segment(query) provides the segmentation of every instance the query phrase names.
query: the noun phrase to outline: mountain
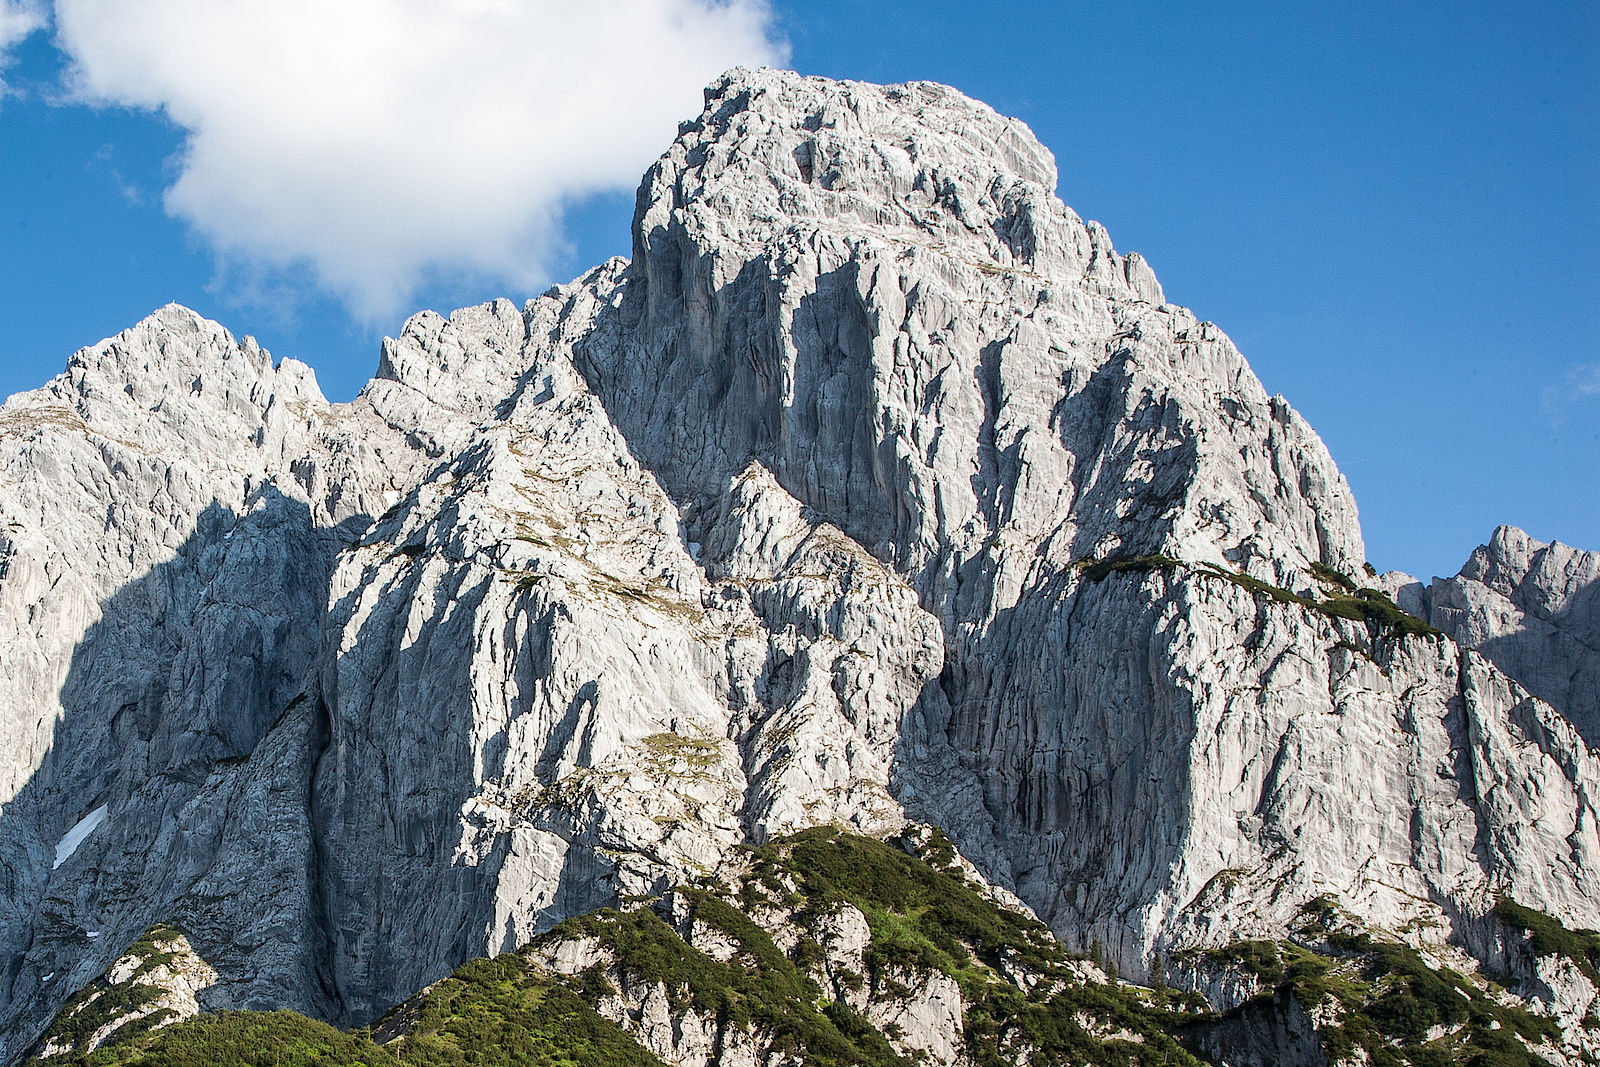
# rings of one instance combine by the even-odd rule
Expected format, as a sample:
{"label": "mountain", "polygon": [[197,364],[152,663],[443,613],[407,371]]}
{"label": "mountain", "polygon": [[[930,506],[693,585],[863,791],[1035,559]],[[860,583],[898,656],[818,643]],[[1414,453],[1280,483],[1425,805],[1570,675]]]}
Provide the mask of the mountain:
{"label": "mountain", "polygon": [[[73,357],[63,375],[0,406],[0,947],[0,1062],[25,1055],[64,1005],[159,924],[170,924],[215,974],[204,1007],[296,1011],[343,1027],[367,1025],[469,959],[517,950],[566,920],[708,877],[743,847],[822,825],[888,838],[915,823],[941,827],[983,883],[1122,975],[1202,992],[1225,1012],[1258,986],[1216,979],[1206,953],[1293,938],[1314,901],[1370,929],[1503,969],[1538,922],[1600,927],[1600,844],[1584,715],[1593,566],[1485,564],[1461,577],[1526,607],[1469,639],[1443,587],[1368,575],[1354,500],[1323,444],[1283,397],[1269,397],[1222,331],[1167,301],[1149,266],[1054,198],[1054,160],[1023,125],[937,84],[877,86],[739,69],[722,77],[639,187],[633,251],[535,299],[412,317],[353,403],[328,404],[308,370],[175,305]],[[1562,977],[1566,1037],[1581,1049],[1594,986]],[[1513,654],[1522,634],[1558,616],[1562,641]]]}
{"label": "mountain", "polygon": [[[1307,904],[1289,942],[1249,941],[1185,958],[1238,987],[1263,990],[1241,1009],[1220,1016],[1196,993],[1121,984],[1094,962],[1070,956],[1042,924],[995,901],[938,831],[912,830],[889,843],[815,827],[732,853],[717,874],[644,901],[567,920],[516,952],[470,963],[390,1011],[372,1027],[348,1035],[298,1014],[185,1011],[174,1001],[192,985],[173,976],[201,972],[180,932],[157,930],[136,944],[114,973],[76,996],[47,1033],[40,1067],[179,1066],[229,1062],[347,1065],[502,1063],[706,1067],[717,1064],[794,1063],[904,1067],[927,1062],[980,1066],[1081,1064],[1322,1063],[1336,1053],[1359,1062],[1537,1064],[1563,1060],[1559,1025],[1482,977],[1452,971],[1438,955],[1362,929],[1325,898]],[[1574,959],[1532,941],[1516,950],[1520,967],[1593,967],[1596,937]],[[1558,938],[1577,945],[1573,934],[1552,926]]]}
{"label": "mountain", "polygon": [[1407,607],[1453,637],[1458,644],[1478,651],[1535,695],[1563,711],[1591,747],[1600,744],[1600,553],[1580,551],[1558,543],[1545,545],[1515,527],[1502,526],[1474,553],[1456,577],[1433,580],[1427,587],[1407,582],[1398,594]]}

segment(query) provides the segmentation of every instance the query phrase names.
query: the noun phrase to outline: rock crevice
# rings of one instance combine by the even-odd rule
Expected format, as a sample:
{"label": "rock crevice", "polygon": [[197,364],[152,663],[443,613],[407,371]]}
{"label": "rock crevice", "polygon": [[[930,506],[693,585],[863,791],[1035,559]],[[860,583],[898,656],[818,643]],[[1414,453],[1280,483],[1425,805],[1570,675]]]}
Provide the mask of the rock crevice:
{"label": "rock crevice", "polygon": [[[1285,400],[1268,395],[1223,333],[1167,300],[1149,265],[1054,198],[1054,160],[1021,124],[940,85],[871,86],[768,71],[730,71],[639,187],[632,261],[614,260],[536,299],[412,317],[356,401],[329,405],[309,371],[176,306],[72,358],[64,375],[0,406],[0,954],[0,1061],[31,1046],[60,1006],[156,921],[181,925],[231,1003],[365,1023],[469,958],[517,947],[565,918],[708,875],[740,844],[826,823],[890,834],[911,818],[939,825],[998,892],[1017,895],[1064,940],[1137,979],[1177,951],[1283,934],[1308,899],[1330,895],[1365,923],[1493,951],[1486,919],[1501,892],[1577,927],[1600,927],[1592,720],[1594,557],[1502,530],[1461,577],[1430,587],[1378,582],[1443,635],[1357,589],[1365,558],[1352,494],[1317,436]],[[67,831],[102,808],[105,817],[52,868]]]}

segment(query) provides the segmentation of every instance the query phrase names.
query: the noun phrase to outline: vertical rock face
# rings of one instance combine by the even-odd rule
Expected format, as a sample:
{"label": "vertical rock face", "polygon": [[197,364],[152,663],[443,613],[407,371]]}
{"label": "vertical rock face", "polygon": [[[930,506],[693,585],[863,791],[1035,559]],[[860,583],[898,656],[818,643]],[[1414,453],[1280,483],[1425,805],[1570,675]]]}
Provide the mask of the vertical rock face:
{"label": "vertical rock face", "polygon": [[929,599],[948,600],[973,579],[992,587],[998,610],[1014,603],[1036,562],[1058,568],[1087,556],[1148,554],[1163,549],[1287,581],[1312,561],[1351,571],[1364,560],[1351,494],[1315,435],[1281,398],[1269,398],[1221,331],[1168,304],[1141,257],[1117,255],[1102,227],[1082,222],[1054,196],[1055,162],[1024,126],[939,85],[872,86],[739,71],[709,89],[707,106],[640,186],[631,277],[616,309],[575,345],[578,361],[628,439],[676,495],[714,498],[750,455],[758,455],[785,488],[915,581]]}
{"label": "vertical rock face", "polygon": [[[1267,395],[1225,335],[1166,300],[1148,265],[1054,199],[1054,161],[1022,125],[938,85],[882,87],[739,70],[724,77],[640,187],[632,262],[616,260],[519,308],[506,301],[409,321],[356,402],[328,405],[307,371],[174,306],[74,358],[65,375],[0,407],[0,838],[1,1061],[30,1046],[60,1004],[156,921],[182,926],[234,1005],[296,1008],[340,1022],[365,1021],[467,958],[511,948],[570,914],[703,875],[736,843],[829,822],[882,834],[912,817],[942,825],[990,881],[1017,893],[1071,945],[1095,945],[1135,977],[1171,949],[1281,933],[1306,899],[1329,893],[1370,924],[1424,928],[1486,953],[1496,892],[1583,926],[1600,926],[1594,755],[1556,708],[1581,717],[1592,656],[1571,644],[1566,688],[1514,669],[1493,638],[1455,641],[1404,625],[1352,592],[1364,555],[1350,491],[1315,434],[1282,398]],[[1492,545],[1473,581],[1541,620],[1579,617],[1593,599],[1591,562]]]}
{"label": "vertical rock face", "polygon": [[1416,609],[1462,645],[1478,651],[1542,699],[1563,710],[1591,746],[1600,743],[1600,553],[1582,551],[1557,543],[1545,545],[1515,527],[1501,526],[1486,545],[1477,549],[1457,576],[1435,580],[1425,590],[1419,584],[1407,592],[1417,600]]}
{"label": "vertical rock face", "polygon": [[[1303,898],[1334,887],[1384,923],[1478,914],[1494,888],[1540,893],[1551,906],[1593,915],[1593,810],[1576,769],[1593,759],[1558,716],[1447,643],[1350,626],[1238,581],[1239,574],[1297,593],[1326,594],[1319,573],[1359,574],[1364,556],[1350,493],[1317,438],[1282,399],[1268,397],[1225,336],[1165,300],[1148,267],[1053,199],[1054,163],[1021,125],[936,85],[880,87],[738,72],[708,90],[707,107],[640,186],[630,284],[574,346],[575,359],[636,451],[685,504],[691,534],[735,470],[755,457],[789,493],[903,574],[944,628],[944,668],[902,729],[896,795],[916,813],[948,827],[994,879],[1013,885],[1071,941],[1103,941],[1134,974],[1159,945],[1275,927]],[[1563,814],[1537,831],[1508,794],[1526,794],[1528,776],[1549,782]],[[1511,852],[1552,850],[1525,886]],[[1151,561],[1174,560],[1089,578],[1094,560]]]}
{"label": "vertical rock face", "polygon": [[333,562],[423,458],[364,401],[335,408],[322,399],[308,368],[287,359],[276,366],[254,345],[174,305],[115,338],[76,354],[61,377],[0,407],[0,519],[8,543],[0,596],[5,668],[0,673],[0,730],[7,759],[1,768],[0,861],[5,877],[0,924],[7,978],[1,989],[8,1059],[24,1049],[53,1006],[108,966],[143,931],[159,921],[180,921],[226,974],[242,1006],[287,1001],[327,1010],[318,979],[316,861],[306,796],[324,727],[304,689],[320,652]]}

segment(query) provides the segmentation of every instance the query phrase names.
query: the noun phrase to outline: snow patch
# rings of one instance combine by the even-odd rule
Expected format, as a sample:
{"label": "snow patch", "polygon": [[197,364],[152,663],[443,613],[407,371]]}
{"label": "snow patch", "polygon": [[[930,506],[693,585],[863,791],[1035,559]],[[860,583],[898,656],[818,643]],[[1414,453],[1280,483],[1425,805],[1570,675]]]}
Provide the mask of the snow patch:
{"label": "snow patch", "polygon": [[77,849],[82,842],[105,821],[107,813],[107,805],[102,805],[86,815],[65,834],[56,848],[56,855],[52,870],[58,869]]}

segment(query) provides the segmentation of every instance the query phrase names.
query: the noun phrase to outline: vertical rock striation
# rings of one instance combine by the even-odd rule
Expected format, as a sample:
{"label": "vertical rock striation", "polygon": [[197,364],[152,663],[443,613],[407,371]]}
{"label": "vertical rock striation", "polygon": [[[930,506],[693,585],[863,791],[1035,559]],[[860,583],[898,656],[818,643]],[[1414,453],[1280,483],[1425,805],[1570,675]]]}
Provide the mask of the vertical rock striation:
{"label": "vertical rock striation", "polygon": [[[565,917],[713,871],[734,844],[828,822],[883,834],[914,818],[942,825],[992,884],[1014,891],[1064,938],[1139,976],[1175,949],[1283,933],[1306,899],[1329,894],[1363,920],[1492,952],[1499,892],[1579,926],[1600,926],[1594,755],[1561,712],[1583,725],[1594,649],[1580,636],[1518,659],[1502,630],[1454,624],[1452,592],[1427,593],[1437,636],[1355,589],[1364,556],[1353,498],[1318,437],[1282,398],[1268,396],[1224,334],[1166,299],[1149,266],[1054,199],[1054,160],[1022,125],[939,85],[876,86],[734,70],[640,185],[631,261],[615,260],[518,308],[507,301],[409,321],[357,401],[327,404],[307,371],[175,306],[75,357],[63,377],[0,406],[0,952],[0,1061],[27,1049],[61,1003],[157,921],[181,926],[230,1003],[364,1022],[469,957],[512,948]],[[1578,617],[1592,599],[1592,561],[1499,536],[1470,579],[1544,621]]]}
{"label": "vertical rock striation", "polygon": [[1591,746],[1600,743],[1600,553],[1581,551],[1559,543],[1543,544],[1515,527],[1500,526],[1487,545],[1477,548],[1457,576],[1409,585],[1402,594],[1414,600],[1413,609],[1454,638],[1459,645],[1475,649],[1539,697],[1565,712]]}

